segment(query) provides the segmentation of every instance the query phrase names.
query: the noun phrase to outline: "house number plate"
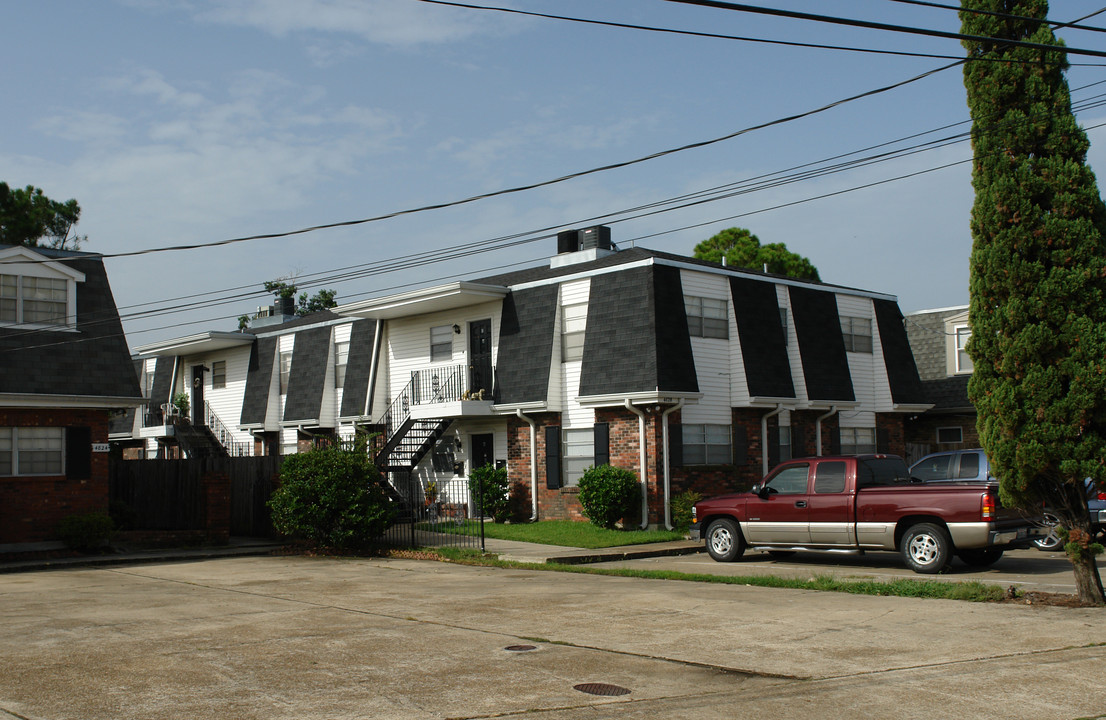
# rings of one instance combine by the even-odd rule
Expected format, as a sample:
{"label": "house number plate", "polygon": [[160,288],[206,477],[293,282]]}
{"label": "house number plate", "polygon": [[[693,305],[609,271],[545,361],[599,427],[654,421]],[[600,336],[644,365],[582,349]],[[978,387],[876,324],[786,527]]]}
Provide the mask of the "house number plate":
{"label": "house number plate", "polygon": [[92,443],[92,452],[97,453],[105,453],[109,452],[109,443]]}

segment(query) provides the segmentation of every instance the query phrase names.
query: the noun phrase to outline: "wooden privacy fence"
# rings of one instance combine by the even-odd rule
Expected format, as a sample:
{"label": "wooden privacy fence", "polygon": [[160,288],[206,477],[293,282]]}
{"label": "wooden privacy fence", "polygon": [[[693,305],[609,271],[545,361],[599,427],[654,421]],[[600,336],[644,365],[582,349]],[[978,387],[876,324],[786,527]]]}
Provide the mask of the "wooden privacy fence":
{"label": "wooden privacy fence", "polygon": [[273,477],[278,473],[282,460],[280,456],[205,458],[174,460],[133,460],[113,462],[110,467],[110,498],[112,514],[123,529],[139,533],[175,535],[198,534],[209,540],[225,539],[231,535],[268,536],[271,532],[267,501],[271,493]]}

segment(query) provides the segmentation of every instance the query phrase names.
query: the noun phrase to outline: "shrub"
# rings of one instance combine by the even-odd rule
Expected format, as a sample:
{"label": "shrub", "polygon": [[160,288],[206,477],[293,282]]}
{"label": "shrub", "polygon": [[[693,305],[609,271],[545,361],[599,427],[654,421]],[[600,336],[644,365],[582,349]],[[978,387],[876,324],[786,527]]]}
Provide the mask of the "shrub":
{"label": "shrub", "polygon": [[93,512],[85,514],[69,516],[63,519],[58,527],[57,534],[64,544],[71,549],[84,553],[97,551],[107,544],[115,532],[115,524],[109,515],[102,512]]}
{"label": "shrub", "polygon": [[636,501],[640,499],[640,489],[636,474],[629,470],[608,465],[588,468],[579,481],[579,493],[578,498],[582,506],[583,514],[594,524],[604,528],[614,528],[616,524],[633,510]]}
{"label": "shrub", "polygon": [[482,467],[473,469],[470,474],[468,484],[472,499],[482,507],[482,512],[486,515],[490,515],[495,522],[502,522],[510,516],[510,503],[508,474],[506,468],[496,468],[491,464],[487,464]]}
{"label": "shrub", "polygon": [[674,497],[671,504],[672,519],[672,523],[675,530],[682,532],[686,532],[690,529],[692,516],[692,508],[696,502],[702,499],[701,494],[692,490],[688,490]]}
{"label": "shrub", "polygon": [[327,447],[288,456],[283,462],[280,473],[280,485],[269,500],[274,528],[282,534],[301,537],[319,545],[339,549],[349,549],[361,547],[383,534],[395,517],[396,509],[380,485],[378,471],[364,452],[348,451]]}

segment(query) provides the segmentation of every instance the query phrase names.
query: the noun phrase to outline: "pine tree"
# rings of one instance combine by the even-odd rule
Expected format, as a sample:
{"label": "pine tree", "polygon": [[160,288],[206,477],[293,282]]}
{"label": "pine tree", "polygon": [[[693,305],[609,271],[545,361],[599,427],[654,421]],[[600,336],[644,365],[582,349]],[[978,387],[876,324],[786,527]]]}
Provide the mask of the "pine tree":
{"label": "pine tree", "polygon": [[[1086,158],[1089,141],[1073,116],[1066,78],[1067,58],[1046,19],[1048,0],[961,0],[962,33],[988,40],[966,40],[965,82],[972,121],[974,203],[971,220],[973,239],[970,273],[970,319],[972,336],[967,347],[975,368],[968,392],[977,410],[980,439],[1001,482],[1002,501],[1033,511],[1049,506],[1069,532],[1066,550],[1072,560],[1079,599],[1089,603],[1106,603],[1094,556],[1103,550],[1090,535],[1085,477],[1106,488],[1106,210]],[[1016,47],[1009,40],[1056,46],[1057,50]]]}

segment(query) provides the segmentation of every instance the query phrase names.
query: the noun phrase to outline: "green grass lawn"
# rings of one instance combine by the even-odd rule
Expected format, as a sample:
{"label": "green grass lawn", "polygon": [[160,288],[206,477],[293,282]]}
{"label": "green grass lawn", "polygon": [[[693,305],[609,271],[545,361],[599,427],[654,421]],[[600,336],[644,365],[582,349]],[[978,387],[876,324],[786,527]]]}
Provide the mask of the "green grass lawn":
{"label": "green grass lawn", "polygon": [[[598,527],[589,522],[577,521],[552,520],[532,523],[502,524],[488,522],[484,524],[484,537],[560,546],[575,547],[591,549],[679,540],[684,538],[684,533],[664,530],[609,530]],[[445,524],[423,528],[436,531],[474,535],[479,535],[480,529],[478,522],[470,521],[457,526]]]}

